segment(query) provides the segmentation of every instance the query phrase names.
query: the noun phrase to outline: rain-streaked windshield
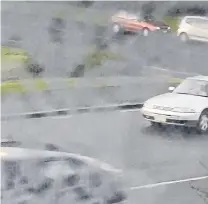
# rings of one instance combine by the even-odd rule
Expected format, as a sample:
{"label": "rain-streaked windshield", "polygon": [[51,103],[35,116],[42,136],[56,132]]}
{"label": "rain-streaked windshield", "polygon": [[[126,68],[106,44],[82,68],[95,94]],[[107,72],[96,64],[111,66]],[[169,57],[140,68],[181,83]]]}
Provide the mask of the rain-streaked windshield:
{"label": "rain-streaked windshield", "polygon": [[174,90],[174,93],[182,94],[193,95],[199,96],[208,97],[208,82],[203,80],[197,80],[191,79],[187,79]]}

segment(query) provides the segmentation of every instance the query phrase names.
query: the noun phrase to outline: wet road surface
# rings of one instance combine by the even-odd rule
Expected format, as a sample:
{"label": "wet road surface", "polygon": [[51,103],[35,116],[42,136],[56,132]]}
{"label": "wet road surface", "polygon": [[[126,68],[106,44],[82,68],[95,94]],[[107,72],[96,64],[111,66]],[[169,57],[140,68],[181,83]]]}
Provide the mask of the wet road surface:
{"label": "wet road surface", "polygon": [[[15,139],[24,141],[27,147],[33,147],[37,148],[40,143],[42,144],[48,142],[53,143],[70,152],[80,153],[85,155],[94,157],[107,162],[123,170],[129,187],[133,187],[167,181],[185,179],[204,176],[208,175],[208,153],[207,149],[208,141],[208,136],[200,136],[193,132],[188,134],[183,131],[178,129],[156,130],[149,126],[149,123],[144,121],[139,111],[128,112],[124,111],[122,112],[117,112],[99,113],[76,115],[68,117],[60,117],[13,121],[2,121],[2,134],[7,135],[11,134]],[[131,191],[131,198],[148,203],[152,203],[157,204],[168,200],[173,203],[203,203],[198,195],[189,186],[188,182],[176,184],[166,185],[150,189],[143,189]]]}

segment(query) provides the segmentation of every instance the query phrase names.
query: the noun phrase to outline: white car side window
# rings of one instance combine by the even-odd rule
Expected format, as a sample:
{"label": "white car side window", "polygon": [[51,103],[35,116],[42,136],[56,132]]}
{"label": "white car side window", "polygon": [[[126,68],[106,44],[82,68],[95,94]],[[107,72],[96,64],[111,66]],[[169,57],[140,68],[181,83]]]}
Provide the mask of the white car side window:
{"label": "white car side window", "polygon": [[191,88],[190,93],[200,95],[205,95],[205,97],[208,93],[206,92],[206,88],[207,84],[206,83],[202,81],[203,82],[199,82],[195,84],[197,85],[192,89]]}
{"label": "white car side window", "polygon": [[185,20],[186,23],[191,25],[194,24],[195,20],[196,19],[188,18]]}
{"label": "white car side window", "polygon": [[206,87],[208,87],[208,83],[206,81],[194,80],[185,80],[184,82],[177,87],[174,91],[176,93],[181,93],[195,95],[208,96],[208,91],[207,93],[208,88]]}
{"label": "white car side window", "polygon": [[204,24],[204,20],[202,19],[192,18],[188,18],[186,21],[186,23],[191,25],[198,26],[202,26],[200,25]]}
{"label": "white car side window", "polygon": [[200,23],[202,28],[208,29],[208,20],[204,19],[202,19]]}
{"label": "white car side window", "polygon": [[203,90],[206,95],[208,96],[208,84],[207,84],[203,86]]}

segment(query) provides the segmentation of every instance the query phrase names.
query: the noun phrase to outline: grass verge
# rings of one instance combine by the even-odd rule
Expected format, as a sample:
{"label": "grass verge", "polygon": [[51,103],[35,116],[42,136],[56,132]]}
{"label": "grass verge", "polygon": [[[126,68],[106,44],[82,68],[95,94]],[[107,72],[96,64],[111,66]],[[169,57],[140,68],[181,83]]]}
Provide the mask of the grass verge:
{"label": "grass verge", "polygon": [[115,53],[107,49],[105,50],[100,50],[95,48],[87,54],[84,60],[84,65],[85,63],[86,68],[94,68],[96,66],[100,66],[105,62],[103,61],[110,60],[126,60],[124,59],[126,58],[121,55],[117,53]]}
{"label": "grass verge", "polygon": [[166,23],[170,26],[172,31],[175,32],[177,31],[179,23],[179,18],[177,17],[165,16],[163,19],[165,22]]}

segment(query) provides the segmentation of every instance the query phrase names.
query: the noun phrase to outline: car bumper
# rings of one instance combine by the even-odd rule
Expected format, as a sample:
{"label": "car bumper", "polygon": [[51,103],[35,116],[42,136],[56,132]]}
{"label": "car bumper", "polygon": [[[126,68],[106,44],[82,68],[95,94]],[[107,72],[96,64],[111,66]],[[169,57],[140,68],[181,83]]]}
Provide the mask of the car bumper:
{"label": "car bumper", "polygon": [[179,126],[196,127],[199,119],[200,115],[199,113],[183,113],[167,111],[155,110],[150,109],[146,108],[142,108],[142,111],[141,109],[144,118],[149,121],[156,122],[164,124],[167,124]]}
{"label": "car bumper", "polygon": [[171,29],[160,29],[155,31],[158,33],[161,33],[166,34],[167,33],[171,33]]}
{"label": "car bumper", "polygon": [[[159,29],[157,30],[150,30],[151,33],[158,34],[168,34],[172,32],[171,29]],[[142,33],[143,29],[135,29],[129,30],[131,29],[124,28],[124,32],[137,33]]]}

